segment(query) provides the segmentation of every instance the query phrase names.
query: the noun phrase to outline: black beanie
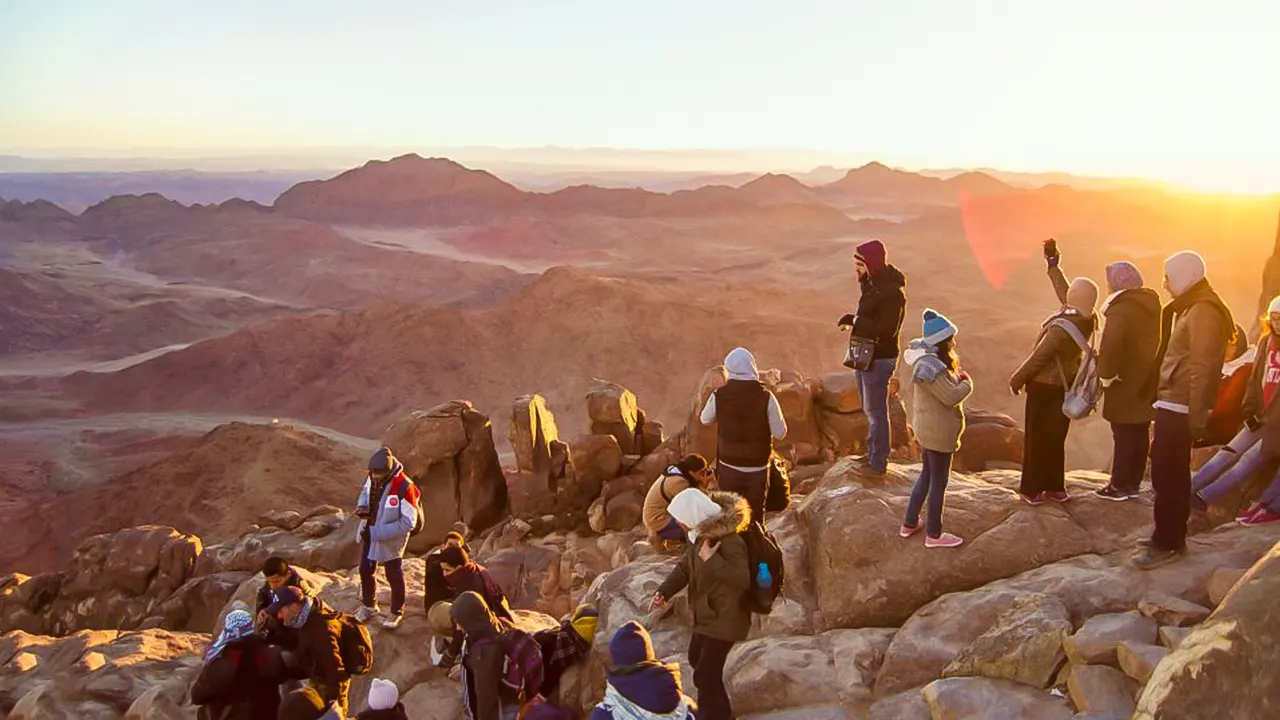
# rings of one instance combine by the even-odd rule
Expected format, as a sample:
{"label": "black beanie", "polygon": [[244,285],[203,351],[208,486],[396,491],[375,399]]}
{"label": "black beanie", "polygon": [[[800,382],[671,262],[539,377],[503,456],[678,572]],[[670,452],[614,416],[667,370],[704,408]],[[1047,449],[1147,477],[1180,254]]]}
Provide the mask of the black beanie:
{"label": "black beanie", "polygon": [[393,456],[388,447],[382,447],[375,452],[369,459],[368,464],[368,470],[374,472],[389,471],[393,463]]}

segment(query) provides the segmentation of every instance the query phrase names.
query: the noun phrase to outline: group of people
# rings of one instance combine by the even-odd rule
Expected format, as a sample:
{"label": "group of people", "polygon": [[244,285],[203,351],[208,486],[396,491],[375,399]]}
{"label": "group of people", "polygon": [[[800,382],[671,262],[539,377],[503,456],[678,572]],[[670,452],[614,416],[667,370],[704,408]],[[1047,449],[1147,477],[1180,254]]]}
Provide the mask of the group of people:
{"label": "group of people", "polygon": [[[1061,304],[1043,323],[1033,349],[1010,379],[1010,391],[1026,396],[1026,435],[1019,497],[1030,505],[1071,500],[1065,488],[1065,443],[1072,417],[1063,406],[1086,373],[1095,374],[1115,443],[1110,483],[1096,494],[1119,502],[1135,498],[1151,458],[1155,529],[1132,562],[1144,570],[1171,561],[1184,551],[1189,513],[1219,500],[1266,465],[1276,480],[1239,521],[1248,525],[1280,520],[1280,410],[1274,402],[1280,382],[1280,297],[1273,301],[1251,367],[1231,312],[1208,283],[1204,259],[1194,252],[1180,252],[1166,260],[1164,286],[1173,299],[1165,306],[1131,263],[1116,262],[1106,268],[1107,296],[1098,309],[1100,289],[1087,277],[1067,281],[1055,241],[1043,246],[1049,277]],[[647,629],[637,621],[624,624],[609,642],[612,661],[603,698],[590,719],[729,720],[735,716],[722,674],[731,649],[749,636],[753,613],[767,613],[784,579],[780,551],[764,526],[765,513],[787,507],[790,490],[773,445],[788,434],[780,403],[764,384],[751,352],[737,347],[725,358],[728,379],[706,399],[699,421],[717,427],[717,458],[688,454],[656,477],[645,497],[642,521],[655,548],[681,557],[651,599],[650,612],[662,614],[679,592],[687,591],[694,624],[688,651],[698,703],[684,694],[678,667],[657,660]],[[420,492],[387,447],[372,455],[358,504],[362,606],[351,616],[334,611],[281,557],[267,560],[255,614],[234,609],[209,649],[191,697],[219,718],[346,718],[351,675],[371,670],[373,652],[363,625],[378,616],[376,569],[381,565],[390,588],[391,606],[382,628],[394,632],[403,622],[406,600],[403,558],[411,536],[422,528]],[[906,277],[888,261],[885,245],[874,240],[857,246],[854,264],[862,291],[857,310],[838,320],[851,334],[848,365],[853,366],[869,427],[865,454],[857,459],[867,473],[886,474],[890,455],[889,387],[900,357],[911,370],[911,418],[924,458],[899,531],[904,539],[923,531],[925,548],[955,548],[964,539],[943,529],[943,507],[952,464],[965,429],[964,404],[975,386],[958,361],[956,325],[937,310],[925,309],[919,338],[899,347],[906,303]],[[468,720],[558,720],[564,711],[548,702],[566,669],[589,653],[598,621],[594,607],[580,605],[555,628],[529,633],[519,628],[501,586],[474,559],[464,537],[455,531],[425,557],[424,604],[432,633],[431,662],[458,680]],[[1218,389],[1222,375],[1241,378],[1244,428],[1193,479],[1191,449],[1225,424]],[[374,679],[366,708],[356,718],[405,718],[394,684]]]}

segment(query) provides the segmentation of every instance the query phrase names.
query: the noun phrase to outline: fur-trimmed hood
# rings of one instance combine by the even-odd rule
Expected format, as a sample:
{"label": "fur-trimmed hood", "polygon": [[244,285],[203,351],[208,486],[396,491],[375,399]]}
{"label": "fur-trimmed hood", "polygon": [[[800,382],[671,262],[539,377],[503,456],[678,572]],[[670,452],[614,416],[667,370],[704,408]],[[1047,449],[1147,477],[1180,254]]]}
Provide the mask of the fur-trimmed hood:
{"label": "fur-trimmed hood", "polygon": [[716,539],[736,534],[745,531],[750,523],[750,506],[745,498],[735,493],[724,491],[714,491],[709,494],[710,499],[720,507],[722,511],[720,515],[705,521],[696,528],[698,536],[710,539]]}

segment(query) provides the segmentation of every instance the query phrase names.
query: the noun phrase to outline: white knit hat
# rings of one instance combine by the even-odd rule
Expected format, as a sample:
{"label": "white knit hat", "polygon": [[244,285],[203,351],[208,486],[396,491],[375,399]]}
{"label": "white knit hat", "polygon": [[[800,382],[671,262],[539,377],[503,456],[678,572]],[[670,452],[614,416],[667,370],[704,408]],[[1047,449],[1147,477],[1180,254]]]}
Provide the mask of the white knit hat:
{"label": "white knit hat", "polygon": [[1207,269],[1204,257],[1193,251],[1183,251],[1170,256],[1165,262],[1164,267],[1170,290],[1174,296],[1181,295],[1207,276]]}
{"label": "white knit hat", "polygon": [[1271,300],[1267,311],[1269,315],[1271,314],[1280,312],[1280,295]]}
{"label": "white knit hat", "polygon": [[722,507],[701,490],[694,488],[689,488],[679,493],[673,498],[668,507],[668,513],[680,523],[690,529],[689,536],[691,541],[696,542],[697,538],[696,528],[708,520],[719,516],[723,511]]}
{"label": "white knit hat", "polygon": [[372,682],[368,695],[369,708],[373,710],[388,710],[394,708],[399,700],[398,688],[392,681],[376,678]]}

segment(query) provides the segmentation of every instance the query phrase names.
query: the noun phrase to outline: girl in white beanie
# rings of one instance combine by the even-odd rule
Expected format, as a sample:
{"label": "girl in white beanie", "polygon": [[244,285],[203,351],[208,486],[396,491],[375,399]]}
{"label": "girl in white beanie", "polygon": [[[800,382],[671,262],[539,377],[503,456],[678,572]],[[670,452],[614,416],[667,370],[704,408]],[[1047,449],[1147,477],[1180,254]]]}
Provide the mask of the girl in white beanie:
{"label": "girl in white beanie", "polygon": [[361,712],[356,716],[356,720],[408,720],[404,706],[399,700],[398,688],[392,681],[376,678],[372,682],[368,696],[368,709]]}

